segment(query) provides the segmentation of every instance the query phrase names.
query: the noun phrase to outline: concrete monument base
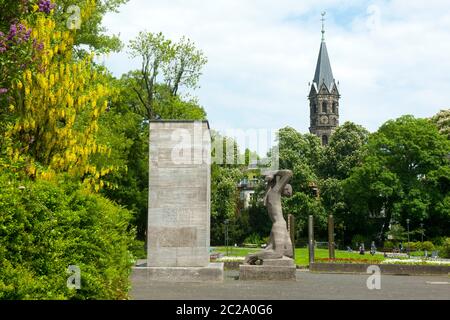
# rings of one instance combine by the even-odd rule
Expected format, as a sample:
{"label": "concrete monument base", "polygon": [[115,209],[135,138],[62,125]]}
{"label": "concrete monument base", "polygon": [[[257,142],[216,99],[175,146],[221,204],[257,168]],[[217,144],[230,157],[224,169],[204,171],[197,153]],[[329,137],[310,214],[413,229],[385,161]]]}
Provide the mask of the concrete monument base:
{"label": "concrete monument base", "polygon": [[133,268],[134,272],[140,275],[149,282],[155,281],[162,282],[223,282],[224,278],[224,263],[211,263],[205,267],[148,267],[145,261],[141,262]]}
{"label": "concrete monument base", "polygon": [[269,259],[263,260],[261,265],[253,265],[245,264],[240,266],[240,273],[239,280],[248,281],[256,280],[271,281],[296,281],[296,267],[293,259],[285,257],[282,259]]}

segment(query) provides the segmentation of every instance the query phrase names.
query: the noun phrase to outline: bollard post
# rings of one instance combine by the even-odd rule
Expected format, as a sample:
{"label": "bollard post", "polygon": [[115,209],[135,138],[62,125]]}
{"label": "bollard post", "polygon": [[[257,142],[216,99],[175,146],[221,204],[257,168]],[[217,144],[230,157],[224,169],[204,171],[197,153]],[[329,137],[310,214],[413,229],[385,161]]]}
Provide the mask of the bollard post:
{"label": "bollard post", "polygon": [[333,215],[329,215],[328,224],[328,240],[329,254],[329,258],[331,259],[335,259],[335,250],[334,231],[334,219]]}
{"label": "bollard post", "polygon": [[291,214],[289,214],[288,217],[288,230],[289,232],[292,245],[293,254],[293,258],[295,261],[295,216],[294,216]]}
{"label": "bollard post", "polygon": [[308,230],[309,242],[308,240],[309,256],[309,264],[314,263],[314,218],[311,214],[309,217]]}

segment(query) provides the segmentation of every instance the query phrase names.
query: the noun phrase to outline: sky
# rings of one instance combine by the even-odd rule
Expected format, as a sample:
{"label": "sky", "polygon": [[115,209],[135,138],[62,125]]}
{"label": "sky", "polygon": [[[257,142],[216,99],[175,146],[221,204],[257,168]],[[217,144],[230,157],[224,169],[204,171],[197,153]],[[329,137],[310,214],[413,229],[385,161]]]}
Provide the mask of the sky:
{"label": "sky", "polygon": [[[194,41],[197,47],[203,51],[208,59],[200,81],[200,88],[191,92],[205,109],[212,128],[218,130],[237,129],[274,130],[290,126],[303,133],[309,132],[309,83],[313,80],[321,39],[321,12],[326,11],[325,36],[334,76],[340,84],[340,122],[352,121],[374,132],[386,121],[408,114],[418,117],[429,117],[450,106],[450,2],[446,0],[393,0],[389,1],[337,0],[132,0],[120,8],[120,13],[109,13],[103,21],[110,34],[119,34],[125,45],[141,31],[160,32],[176,42],[184,35]],[[105,57],[104,62],[117,77],[139,67],[140,61],[130,59],[125,46],[123,52]]]}

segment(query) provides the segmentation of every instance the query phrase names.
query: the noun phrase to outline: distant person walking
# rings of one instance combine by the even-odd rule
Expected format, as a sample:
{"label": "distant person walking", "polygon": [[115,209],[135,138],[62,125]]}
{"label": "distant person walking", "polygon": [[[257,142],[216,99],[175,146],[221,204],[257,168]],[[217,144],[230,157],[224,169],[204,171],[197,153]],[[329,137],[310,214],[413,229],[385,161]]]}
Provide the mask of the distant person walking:
{"label": "distant person walking", "polygon": [[374,256],[376,252],[377,249],[375,245],[375,244],[374,240],[371,245],[371,249],[370,252],[372,256]]}
{"label": "distant person walking", "polygon": [[364,243],[361,243],[360,248],[359,246],[359,251],[360,255],[365,255],[365,250]]}

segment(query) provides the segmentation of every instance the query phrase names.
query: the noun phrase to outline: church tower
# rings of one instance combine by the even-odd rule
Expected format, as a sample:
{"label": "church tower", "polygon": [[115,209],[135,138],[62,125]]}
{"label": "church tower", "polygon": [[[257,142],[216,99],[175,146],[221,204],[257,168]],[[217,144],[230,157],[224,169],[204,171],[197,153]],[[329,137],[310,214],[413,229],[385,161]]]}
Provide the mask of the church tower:
{"label": "church tower", "polygon": [[321,140],[323,145],[328,145],[331,136],[334,131],[339,125],[339,102],[340,96],[339,89],[334,78],[326,46],[325,39],[324,19],[325,13],[322,13],[322,40],[314,78],[309,95],[310,107],[310,133],[318,136]]}

